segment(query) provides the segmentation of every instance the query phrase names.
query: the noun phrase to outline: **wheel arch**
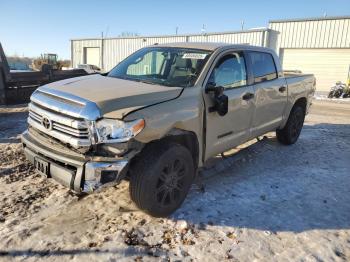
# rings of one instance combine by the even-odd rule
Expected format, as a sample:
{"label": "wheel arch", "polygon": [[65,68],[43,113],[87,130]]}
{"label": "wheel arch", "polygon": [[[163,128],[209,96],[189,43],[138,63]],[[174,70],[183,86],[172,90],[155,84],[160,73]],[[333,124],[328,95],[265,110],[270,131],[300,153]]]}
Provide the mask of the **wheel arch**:
{"label": "wheel arch", "polygon": [[306,112],[307,102],[307,98],[305,97],[301,97],[297,99],[294,104],[292,108],[289,113],[290,115],[291,110],[296,106],[301,106],[303,109],[305,114]]}
{"label": "wheel arch", "polygon": [[288,104],[285,110],[284,116],[283,119],[284,119],[282,123],[278,129],[283,129],[286,124],[288,120],[290,114],[295,106],[299,105],[303,108],[305,115],[307,111],[307,105],[308,101],[306,97],[302,96],[295,99],[294,104],[291,100]]}
{"label": "wheel arch", "polygon": [[157,141],[154,142],[159,143],[167,143],[174,142],[182,145],[188,149],[192,155],[194,166],[196,169],[198,167],[199,159],[199,142],[197,136],[194,132],[189,131],[176,128],[173,128],[163,137]]}
{"label": "wheel arch", "polygon": [[[193,163],[196,170],[197,169],[199,162],[199,157],[200,151],[198,138],[196,134],[194,132],[180,129],[176,128],[173,128],[165,135],[162,138],[151,141],[146,144],[143,148],[139,154],[140,155],[144,153],[147,153],[147,151],[155,146],[159,146],[161,144],[176,143],[181,145],[187,148],[191,154],[193,159]],[[138,158],[136,157],[135,161]]]}

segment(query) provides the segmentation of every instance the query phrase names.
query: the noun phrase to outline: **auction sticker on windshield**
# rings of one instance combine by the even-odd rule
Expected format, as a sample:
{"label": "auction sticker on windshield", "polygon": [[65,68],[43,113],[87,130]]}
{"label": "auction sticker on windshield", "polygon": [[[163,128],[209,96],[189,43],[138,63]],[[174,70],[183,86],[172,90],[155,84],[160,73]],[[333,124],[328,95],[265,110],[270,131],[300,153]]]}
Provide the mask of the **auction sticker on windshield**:
{"label": "auction sticker on windshield", "polygon": [[200,60],[205,59],[205,58],[207,55],[208,54],[194,53],[186,53],[181,57],[184,59],[196,59]]}

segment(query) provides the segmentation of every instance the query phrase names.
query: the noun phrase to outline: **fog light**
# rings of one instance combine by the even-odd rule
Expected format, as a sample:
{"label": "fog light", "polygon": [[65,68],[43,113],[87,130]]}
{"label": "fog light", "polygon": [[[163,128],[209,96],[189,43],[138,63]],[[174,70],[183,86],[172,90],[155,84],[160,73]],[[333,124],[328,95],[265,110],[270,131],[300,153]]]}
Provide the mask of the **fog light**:
{"label": "fog light", "polygon": [[120,175],[121,178],[126,170],[125,168],[129,161],[123,160],[118,160],[114,162],[87,162],[85,165],[85,169],[83,189],[82,191],[88,193],[92,192],[99,188],[104,184],[118,180]]}
{"label": "fog light", "polygon": [[118,173],[118,171],[112,170],[101,170],[101,175],[100,182],[103,184],[115,181],[117,177]]}

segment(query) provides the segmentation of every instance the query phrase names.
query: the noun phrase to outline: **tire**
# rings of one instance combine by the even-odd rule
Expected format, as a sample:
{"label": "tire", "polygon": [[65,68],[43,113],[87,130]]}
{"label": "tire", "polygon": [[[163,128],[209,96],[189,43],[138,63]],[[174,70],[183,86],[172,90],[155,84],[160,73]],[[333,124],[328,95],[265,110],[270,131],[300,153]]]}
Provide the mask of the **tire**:
{"label": "tire", "polygon": [[343,92],[342,90],[339,90],[335,92],[334,97],[336,98],[340,98]]}
{"label": "tire", "polygon": [[299,105],[295,105],[292,109],[287,122],[284,128],[282,129],[276,130],[276,135],[279,142],[286,145],[290,145],[295,143],[297,141],[302,129],[304,123],[305,115],[305,111],[303,107]]}
{"label": "tire", "polygon": [[334,96],[334,91],[330,91],[329,95],[328,93],[328,98],[333,98]]}
{"label": "tire", "polygon": [[186,197],[195,176],[195,171],[192,156],[188,149],[180,144],[175,143],[163,144],[150,145],[136,161],[131,173],[129,189],[131,198],[141,210],[155,217],[165,217],[171,214],[180,207]]}
{"label": "tire", "polygon": [[49,72],[53,70],[53,66],[48,64],[43,64],[41,70],[43,72],[47,74],[51,73]]}

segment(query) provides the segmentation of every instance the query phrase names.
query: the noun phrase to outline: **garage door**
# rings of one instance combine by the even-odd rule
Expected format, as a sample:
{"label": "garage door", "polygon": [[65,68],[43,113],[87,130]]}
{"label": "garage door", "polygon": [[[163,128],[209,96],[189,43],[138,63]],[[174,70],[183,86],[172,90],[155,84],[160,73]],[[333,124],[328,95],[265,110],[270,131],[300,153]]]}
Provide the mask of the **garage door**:
{"label": "garage door", "polygon": [[100,48],[96,47],[88,47],[86,48],[85,49],[85,63],[88,64],[95,65],[99,67],[100,67]]}
{"label": "garage door", "polygon": [[284,49],[282,53],[283,70],[300,70],[304,73],[312,73],[316,76],[317,82],[317,91],[329,91],[330,87],[334,85],[338,81],[346,82],[347,80],[350,61],[350,49]]}

